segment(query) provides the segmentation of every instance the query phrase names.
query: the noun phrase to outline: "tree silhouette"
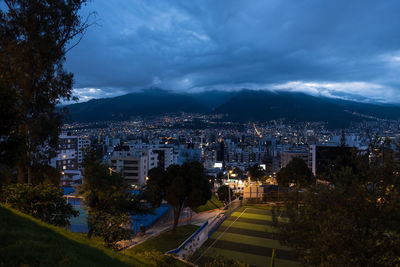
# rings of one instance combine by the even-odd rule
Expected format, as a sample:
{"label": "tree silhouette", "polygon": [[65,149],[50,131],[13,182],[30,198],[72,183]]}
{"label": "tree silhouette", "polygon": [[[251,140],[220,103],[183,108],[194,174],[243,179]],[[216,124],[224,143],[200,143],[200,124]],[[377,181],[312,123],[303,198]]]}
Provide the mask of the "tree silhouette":
{"label": "tree silhouette", "polygon": [[189,163],[185,163],[181,166],[177,165],[170,165],[165,172],[162,168],[153,169],[149,171],[147,186],[145,194],[147,199],[154,207],[158,207],[164,198],[172,207],[174,212],[174,216],[173,233],[178,225],[180,214],[184,207],[194,208],[205,204],[211,197],[211,186],[205,173],[203,165],[198,162],[193,162]]}
{"label": "tree silhouette", "polygon": [[[2,143],[13,142],[19,145],[11,150],[17,151],[17,162],[14,162],[18,169],[18,183],[32,182],[31,163],[40,162],[49,157],[56,147],[62,116],[54,109],[61,99],[72,99],[72,93],[73,75],[65,70],[63,66],[66,52],[75,45],[70,43],[74,38],[81,38],[89,25],[86,19],[84,22],[78,12],[87,0],[66,0],[54,1],[32,0],[4,0],[6,7],[0,11],[0,81],[1,87],[6,89],[8,96],[2,102],[6,102],[10,109],[14,113],[11,117],[13,123],[9,123],[8,132],[2,131]],[[1,121],[11,121],[6,117],[9,113],[1,113]],[[2,144],[2,149],[9,148],[6,144]]]}
{"label": "tree silhouette", "polygon": [[278,172],[277,177],[278,184],[282,186],[288,186],[291,184],[295,184],[295,186],[299,188],[303,186],[309,185],[315,181],[314,177],[311,171],[303,160],[299,158],[293,158],[287,165],[287,166],[283,168]]}
{"label": "tree silhouette", "polygon": [[250,167],[248,173],[252,181],[261,181],[266,179],[266,175],[264,169],[258,164],[254,164],[254,165]]}
{"label": "tree silhouette", "polygon": [[288,223],[278,223],[277,216],[280,210],[274,211],[274,221],[279,230],[278,238],[281,243],[295,249],[303,266],[395,266],[400,264],[400,170],[399,151],[394,151],[387,146],[371,143],[371,150],[375,155],[368,160],[368,156],[362,151],[339,155],[331,164],[330,185],[309,184],[302,196],[302,204],[298,206],[296,195],[289,194],[289,198],[285,202],[284,210],[288,220]]}

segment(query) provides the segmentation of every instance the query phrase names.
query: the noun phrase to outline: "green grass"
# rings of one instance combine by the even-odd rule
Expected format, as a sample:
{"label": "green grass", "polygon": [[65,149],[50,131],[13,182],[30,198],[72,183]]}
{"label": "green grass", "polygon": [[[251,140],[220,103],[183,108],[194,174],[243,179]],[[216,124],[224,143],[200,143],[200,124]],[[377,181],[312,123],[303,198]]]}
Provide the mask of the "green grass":
{"label": "green grass", "polygon": [[260,225],[248,223],[240,222],[237,221],[233,223],[233,220],[225,220],[225,222],[221,225],[225,226],[229,226],[232,224],[231,228],[237,228],[249,230],[262,231],[264,232],[275,233],[277,232],[276,228],[266,225]]}
{"label": "green grass", "polygon": [[[259,220],[272,221],[272,216],[270,215],[265,215],[246,213],[242,214],[240,217],[240,213],[241,215],[241,212],[235,212],[230,216],[233,220],[236,219],[238,217],[244,218],[255,219]],[[288,219],[283,217],[279,217],[278,220],[278,222],[288,222]]]}
{"label": "green grass", "polygon": [[199,228],[199,226],[193,225],[184,225],[186,226],[181,226],[176,229],[175,236],[173,236],[171,230],[164,233],[155,237],[149,239],[144,242],[137,245],[132,248],[125,250],[124,253],[126,255],[133,255],[147,251],[155,250],[162,253],[169,251],[178,247]]}
{"label": "green grass", "polygon": [[213,195],[211,199],[204,205],[198,207],[192,210],[195,211],[197,213],[211,210],[223,207],[223,204],[219,201],[217,197]]}
{"label": "green grass", "polygon": [[257,246],[274,248],[284,250],[290,250],[290,249],[284,246],[280,245],[279,241],[276,240],[257,237],[243,235],[230,233],[224,233],[220,238],[219,236],[223,233],[216,230],[215,234],[216,232],[215,238],[219,238],[219,240],[224,240],[239,243],[251,245],[255,245]]}
{"label": "green grass", "polygon": [[96,239],[91,241],[81,234],[72,233],[62,228],[50,225],[10,208],[0,205],[0,266],[151,266],[150,262],[143,258],[137,258],[134,254],[128,255],[113,251],[104,247],[102,243]]}
{"label": "green grass", "polygon": [[[213,258],[217,258],[219,256],[223,256],[224,258],[231,259],[241,262],[249,264],[253,266],[270,266],[271,259],[270,255],[266,256],[254,255],[246,253],[218,248],[211,248],[206,252],[205,256]],[[275,266],[293,267],[297,267],[300,265],[296,262],[280,259],[275,259]],[[200,266],[202,266],[201,262],[200,260]]]}
{"label": "green grass", "polygon": [[[274,248],[280,251],[290,251],[290,249],[280,244],[279,241],[263,237],[249,235],[230,232],[225,228],[216,231],[206,243],[195,253],[191,259],[193,261],[200,259],[195,263],[202,267],[210,258],[216,258],[220,256],[226,259],[236,260],[242,262],[255,266],[269,266],[272,255],[260,255],[259,249],[255,249],[259,252],[246,249],[246,245],[251,246],[255,246],[259,248]],[[240,208],[231,215],[222,225],[231,229],[242,229],[273,233],[278,231],[272,225],[265,224],[269,221],[273,221],[269,211],[272,207],[265,205],[247,205]],[[299,266],[299,263],[284,257],[280,258],[276,258],[276,266]],[[240,221],[237,217],[258,220],[252,223]],[[255,212],[251,213],[252,210],[260,210],[259,214]],[[238,243],[244,250],[238,249]],[[286,220],[284,218],[280,218],[282,222]],[[247,208],[246,212],[243,211]]]}

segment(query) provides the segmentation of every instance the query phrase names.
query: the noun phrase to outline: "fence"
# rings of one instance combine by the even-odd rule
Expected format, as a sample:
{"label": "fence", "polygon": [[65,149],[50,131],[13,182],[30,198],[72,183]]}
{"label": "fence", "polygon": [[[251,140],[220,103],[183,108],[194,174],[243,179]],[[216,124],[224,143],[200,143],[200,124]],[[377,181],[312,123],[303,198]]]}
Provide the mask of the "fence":
{"label": "fence", "polygon": [[167,204],[162,204],[161,206],[154,211],[154,213],[146,214],[138,214],[131,216],[132,228],[131,228],[134,232],[136,234],[140,232],[140,227],[143,226],[147,229],[149,228],[168,212],[171,208],[171,206]]}
{"label": "fence", "polygon": [[187,259],[199,248],[205,243],[208,239],[218,228],[224,221],[227,218],[236,210],[242,206],[240,201],[237,206],[233,204],[235,207],[231,208],[228,210],[224,210],[213,218],[207,221],[195,232],[187,239],[177,248],[173,250],[167,252],[167,254],[175,254],[179,257],[183,259]]}

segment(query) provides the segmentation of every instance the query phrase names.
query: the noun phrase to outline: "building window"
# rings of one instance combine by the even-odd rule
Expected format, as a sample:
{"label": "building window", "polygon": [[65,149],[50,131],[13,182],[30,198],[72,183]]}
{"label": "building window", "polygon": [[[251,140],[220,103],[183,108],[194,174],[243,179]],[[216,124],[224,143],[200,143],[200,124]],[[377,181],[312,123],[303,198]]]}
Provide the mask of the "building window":
{"label": "building window", "polygon": [[125,177],[126,176],[130,176],[137,177],[138,175],[138,173],[134,172],[124,172]]}
{"label": "building window", "polygon": [[138,170],[138,167],[124,167],[124,170]]}
{"label": "building window", "polygon": [[124,160],[123,164],[124,162],[124,166],[126,164],[138,164],[138,161],[134,160]]}

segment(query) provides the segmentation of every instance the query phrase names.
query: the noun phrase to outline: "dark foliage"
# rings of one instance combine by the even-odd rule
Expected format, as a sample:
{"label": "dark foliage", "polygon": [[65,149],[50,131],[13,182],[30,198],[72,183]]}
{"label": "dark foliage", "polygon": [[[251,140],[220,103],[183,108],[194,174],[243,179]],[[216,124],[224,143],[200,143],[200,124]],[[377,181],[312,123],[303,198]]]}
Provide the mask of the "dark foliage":
{"label": "dark foliage", "polygon": [[186,207],[194,208],[205,204],[211,197],[211,185],[205,173],[203,165],[198,162],[193,162],[189,163],[185,163],[181,166],[177,165],[172,165],[165,171],[161,168],[152,169],[149,173],[149,178],[146,190],[146,198],[154,207],[158,207],[164,198],[173,208],[174,212],[174,223],[173,230],[175,231],[178,223],[180,214],[183,208]]}
{"label": "dark foliage", "polygon": [[141,205],[140,200],[141,196],[133,195],[130,190],[130,186],[126,184],[124,178],[118,173],[112,172],[97,159],[95,152],[91,151],[87,153],[84,162],[84,176],[85,182],[79,192],[84,196],[88,211],[88,221],[89,229],[88,236],[91,237],[93,235],[102,237],[109,247],[116,248],[116,242],[125,239],[129,239],[132,233],[130,229],[130,219],[129,215],[135,213],[145,213],[147,210]]}
{"label": "dark foliage", "polygon": [[[344,153],[331,163],[330,185],[310,185],[302,195],[300,204],[295,193],[290,194],[285,204],[285,213],[289,220],[288,223],[277,223],[277,217],[279,210],[275,210],[274,220],[280,231],[278,236],[281,243],[295,249],[300,257],[301,262],[307,266],[394,266],[400,264],[400,197],[399,154],[384,145],[377,147],[373,145],[370,150],[358,153]],[[369,155],[370,160],[365,160],[365,155]]]}
{"label": "dark foliage", "polygon": [[2,125],[0,132],[1,137],[0,147],[2,156],[6,154],[12,157],[1,162],[12,169],[18,168],[18,183],[32,182],[32,164],[41,163],[49,158],[56,148],[61,121],[61,115],[55,111],[56,104],[60,103],[60,99],[71,99],[72,93],[73,75],[64,70],[65,54],[70,41],[74,38],[82,35],[88,25],[82,21],[78,11],[86,0],[60,1],[24,0],[4,0],[5,8],[0,10],[0,94],[1,104],[0,121]]}
{"label": "dark foliage", "polygon": [[249,168],[248,173],[252,181],[265,181],[266,177],[266,175],[264,170],[259,164],[255,164]]}
{"label": "dark foliage", "polygon": [[67,203],[62,191],[59,187],[48,183],[43,183],[36,186],[33,186],[29,184],[16,184],[3,187],[2,192],[2,201],[16,209],[33,216],[45,222],[58,226],[65,226],[69,225],[69,218],[72,216],[78,216],[78,212],[73,209],[71,205]]}
{"label": "dark foliage", "polygon": [[294,184],[296,188],[300,188],[311,184],[316,181],[311,171],[303,160],[299,158],[293,158],[287,165],[287,166],[283,168],[278,172],[277,177],[278,185],[286,187],[290,185],[290,184]]}
{"label": "dark foliage", "polygon": [[[229,203],[232,198],[234,196],[233,193],[232,189],[230,188],[226,185],[223,185],[219,187],[217,191],[218,198],[221,202],[225,203],[225,205]],[[229,195],[231,198],[231,199],[229,199]],[[230,191],[230,192],[228,191],[229,189]]]}

